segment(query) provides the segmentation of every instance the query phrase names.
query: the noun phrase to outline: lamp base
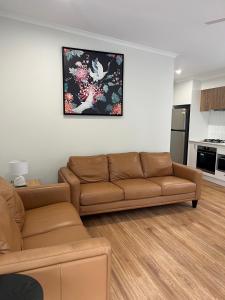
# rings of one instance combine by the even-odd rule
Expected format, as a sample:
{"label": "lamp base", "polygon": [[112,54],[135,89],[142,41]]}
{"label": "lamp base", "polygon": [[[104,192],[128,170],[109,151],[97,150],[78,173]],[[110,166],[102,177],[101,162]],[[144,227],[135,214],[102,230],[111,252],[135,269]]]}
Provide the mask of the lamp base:
{"label": "lamp base", "polygon": [[26,181],[24,177],[25,176],[19,176],[15,178],[13,182],[14,186],[17,187],[22,187],[26,186]]}

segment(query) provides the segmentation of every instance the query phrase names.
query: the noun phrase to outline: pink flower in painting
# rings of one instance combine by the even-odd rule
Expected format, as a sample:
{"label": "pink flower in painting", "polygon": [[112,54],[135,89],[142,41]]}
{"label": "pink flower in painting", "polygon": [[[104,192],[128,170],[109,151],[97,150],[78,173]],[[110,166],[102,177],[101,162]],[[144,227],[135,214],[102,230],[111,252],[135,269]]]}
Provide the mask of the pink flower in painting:
{"label": "pink flower in painting", "polygon": [[79,61],[75,63],[76,66],[81,67],[82,67],[82,63]]}
{"label": "pink flower in painting", "polygon": [[120,115],[122,111],[121,103],[117,103],[119,104],[115,104],[112,109],[112,113],[110,114],[116,115]]}
{"label": "pink flower in painting", "polygon": [[80,91],[79,95],[82,101],[86,101],[86,100],[91,93],[93,96],[93,103],[95,103],[97,102],[97,98],[103,96],[103,90],[98,86],[94,84],[87,84],[89,85],[82,86],[80,87]]}
{"label": "pink flower in painting", "polygon": [[70,93],[65,93],[64,95],[64,99],[68,101],[68,102],[72,102],[74,98],[72,94]]}
{"label": "pink flower in painting", "polygon": [[88,76],[88,71],[85,67],[81,66],[83,67],[78,67],[76,70],[75,77],[76,81],[80,82],[86,80]]}
{"label": "pink flower in painting", "polygon": [[104,95],[102,90],[98,87],[99,88],[95,89],[94,96],[94,103],[96,103],[98,98]]}
{"label": "pink flower in painting", "polygon": [[71,102],[67,101],[66,100],[64,105],[65,107],[65,112],[68,113],[73,113],[73,106]]}

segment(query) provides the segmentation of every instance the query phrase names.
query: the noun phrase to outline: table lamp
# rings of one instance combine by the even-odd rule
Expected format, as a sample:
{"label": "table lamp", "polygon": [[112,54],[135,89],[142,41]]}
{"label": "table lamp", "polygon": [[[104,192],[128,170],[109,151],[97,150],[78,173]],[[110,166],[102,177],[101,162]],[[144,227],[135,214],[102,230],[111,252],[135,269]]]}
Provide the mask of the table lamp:
{"label": "table lamp", "polygon": [[28,162],[23,160],[22,161],[16,160],[14,160],[9,162],[9,166],[10,174],[15,177],[14,178],[13,183],[15,187],[19,187],[26,186],[26,181],[23,175],[28,174]]}

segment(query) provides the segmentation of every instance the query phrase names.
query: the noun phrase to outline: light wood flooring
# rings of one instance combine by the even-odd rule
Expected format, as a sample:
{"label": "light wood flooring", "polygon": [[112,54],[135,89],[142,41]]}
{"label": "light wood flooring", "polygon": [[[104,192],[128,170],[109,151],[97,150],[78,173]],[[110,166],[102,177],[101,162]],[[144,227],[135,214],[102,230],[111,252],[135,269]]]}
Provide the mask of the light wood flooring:
{"label": "light wood flooring", "polygon": [[201,200],[196,209],[191,208],[191,203],[187,203],[140,209],[86,217],[82,218],[88,230],[93,237],[104,236],[111,242],[112,248],[111,300],[129,299],[127,300],[164,299],[172,300],[200,299],[204,300],[225,299],[225,189],[205,182],[203,188]]}

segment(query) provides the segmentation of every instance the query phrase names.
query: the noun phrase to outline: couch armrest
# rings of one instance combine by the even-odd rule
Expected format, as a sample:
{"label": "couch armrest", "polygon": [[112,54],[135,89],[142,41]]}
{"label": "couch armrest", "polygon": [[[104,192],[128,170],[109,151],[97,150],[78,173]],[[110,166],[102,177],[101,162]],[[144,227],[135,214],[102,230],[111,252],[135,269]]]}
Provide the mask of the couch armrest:
{"label": "couch armrest", "polygon": [[57,246],[27,250],[1,255],[0,260],[0,274],[17,273],[21,273],[29,275],[37,279],[43,287],[44,291],[45,300],[60,299],[75,299],[79,300],[92,299],[104,300],[109,299],[109,287],[111,264],[111,248],[109,242],[103,238],[91,238],[89,239],[67,244]]}
{"label": "couch armrest", "polygon": [[39,185],[41,186],[28,187],[16,190],[20,196],[23,202],[25,210],[36,208],[60,202],[70,202],[70,189],[68,184],[64,183],[59,183],[61,184]]}
{"label": "couch armrest", "polygon": [[61,167],[58,173],[58,182],[65,182],[69,184],[70,188],[71,197],[71,201],[74,205],[78,212],[79,214],[80,208],[80,181],[78,177],[68,168],[66,167]]}
{"label": "couch armrest", "polygon": [[190,167],[177,163],[173,162],[173,165],[174,175],[181,178],[187,179],[195,183],[196,185],[196,200],[199,200],[201,195],[202,176],[202,172],[200,170],[194,169]]}

